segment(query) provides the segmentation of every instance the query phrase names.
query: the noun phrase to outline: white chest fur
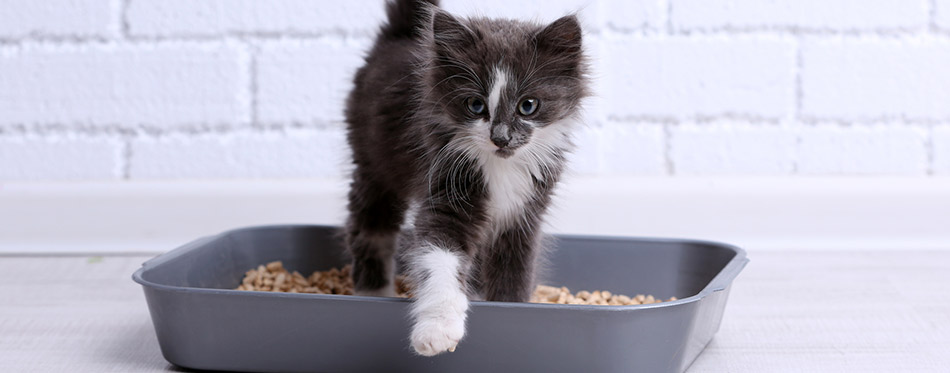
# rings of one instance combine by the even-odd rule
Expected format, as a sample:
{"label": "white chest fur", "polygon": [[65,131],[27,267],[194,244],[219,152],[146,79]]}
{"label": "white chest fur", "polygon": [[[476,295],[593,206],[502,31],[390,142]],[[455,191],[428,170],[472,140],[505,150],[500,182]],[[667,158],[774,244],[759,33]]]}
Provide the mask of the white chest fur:
{"label": "white chest fur", "polygon": [[493,155],[488,157],[483,161],[482,170],[488,191],[489,201],[487,205],[489,217],[493,227],[497,230],[507,228],[525,213],[525,204],[537,193],[533,180],[538,170],[520,159],[514,159],[516,155],[507,160]]}

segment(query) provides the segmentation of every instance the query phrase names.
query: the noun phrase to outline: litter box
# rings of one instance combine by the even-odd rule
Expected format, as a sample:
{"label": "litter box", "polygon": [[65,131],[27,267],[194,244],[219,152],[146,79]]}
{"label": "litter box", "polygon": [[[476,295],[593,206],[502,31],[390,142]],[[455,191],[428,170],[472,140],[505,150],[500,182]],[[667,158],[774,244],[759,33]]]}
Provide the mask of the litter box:
{"label": "litter box", "polygon": [[616,294],[651,294],[663,300],[674,296],[679,300],[645,305],[613,306],[540,304],[472,301],[465,336],[455,352],[429,357],[414,356],[409,345],[409,300],[397,298],[235,291],[247,269],[280,259],[288,270],[306,274],[347,264],[336,226],[267,226],[233,230],[196,240],[148,261],[132,276],[143,287],[161,351],[167,361],[181,367],[207,370],[283,372],[681,372],[688,368],[718,330],[732,282],[748,261],[742,249],[724,244],[691,240],[577,236],[557,236],[544,283],[578,290],[608,290]]}

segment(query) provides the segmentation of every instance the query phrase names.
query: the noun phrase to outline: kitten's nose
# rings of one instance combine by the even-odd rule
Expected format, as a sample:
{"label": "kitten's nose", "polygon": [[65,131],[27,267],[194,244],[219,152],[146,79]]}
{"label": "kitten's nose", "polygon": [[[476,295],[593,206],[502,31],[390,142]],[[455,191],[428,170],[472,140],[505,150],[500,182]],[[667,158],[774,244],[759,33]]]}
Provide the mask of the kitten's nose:
{"label": "kitten's nose", "polygon": [[509,143],[511,139],[510,128],[506,125],[498,124],[492,126],[490,133],[490,139],[497,147],[502,148],[506,147]]}
{"label": "kitten's nose", "polygon": [[494,136],[492,136],[491,139],[492,143],[496,145],[497,147],[502,148],[506,147],[510,141],[510,137]]}

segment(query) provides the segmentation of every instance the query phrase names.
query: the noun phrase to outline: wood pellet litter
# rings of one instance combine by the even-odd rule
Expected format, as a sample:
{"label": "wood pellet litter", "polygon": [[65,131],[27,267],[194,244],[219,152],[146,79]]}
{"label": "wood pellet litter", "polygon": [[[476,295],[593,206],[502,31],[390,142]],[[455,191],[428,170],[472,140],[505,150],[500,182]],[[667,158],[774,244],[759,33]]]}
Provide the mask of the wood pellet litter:
{"label": "wood pellet litter", "polygon": [[[317,271],[306,277],[296,271],[291,273],[284,268],[281,261],[275,261],[247,271],[241,283],[235,290],[325,294],[353,295],[353,284],[350,275],[351,266],[347,265],[340,269],[334,268],[327,271]],[[651,295],[640,294],[633,296],[614,294],[608,291],[580,291],[574,294],[567,287],[558,287],[538,285],[528,302],[535,303],[598,305],[633,305],[659,303],[664,301]],[[411,297],[411,292],[406,286],[406,282],[403,276],[396,276],[397,295],[401,297]],[[665,301],[675,301],[677,297],[671,297]]]}
{"label": "wood pellet litter", "polygon": [[[656,298],[652,295],[637,294],[636,296],[630,296],[617,294],[613,294],[608,291],[580,291],[575,294],[565,287],[558,287],[539,285],[536,288],[529,302],[536,303],[569,304],[598,305],[634,305],[660,303],[664,301]],[[671,297],[665,301],[672,301],[677,300],[677,297]]]}

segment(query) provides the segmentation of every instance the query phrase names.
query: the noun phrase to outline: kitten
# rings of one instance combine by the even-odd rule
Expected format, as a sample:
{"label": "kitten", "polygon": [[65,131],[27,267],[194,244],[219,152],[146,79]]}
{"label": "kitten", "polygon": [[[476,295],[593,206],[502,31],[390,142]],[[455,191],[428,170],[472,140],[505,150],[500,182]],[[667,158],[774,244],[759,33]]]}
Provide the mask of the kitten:
{"label": "kitten", "polygon": [[545,26],[520,21],[482,18],[459,19],[438,8],[437,0],[399,0],[387,2],[388,23],[383,25],[363,67],[355,73],[355,85],[346,102],[346,119],[355,168],[352,175],[344,240],[353,259],[353,278],[358,295],[393,296],[396,242],[410,206],[416,206],[412,239],[399,254],[413,288],[411,345],[417,354],[430,356],[454,349],[464,335],[469,298],[513,302],[526,301],[530,294],[540,244],[540,226],[555,186],[565,166],[565,154],[571,149],[570,134],[576,125],[581,101],[588,93],[581,27],[573,14]]}

